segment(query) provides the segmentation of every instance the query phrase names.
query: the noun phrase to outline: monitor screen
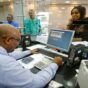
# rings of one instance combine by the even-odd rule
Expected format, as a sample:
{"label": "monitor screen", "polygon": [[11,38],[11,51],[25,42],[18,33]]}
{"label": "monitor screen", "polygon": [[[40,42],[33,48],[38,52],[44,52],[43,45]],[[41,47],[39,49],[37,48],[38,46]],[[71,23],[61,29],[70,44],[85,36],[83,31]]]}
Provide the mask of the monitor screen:
{"label": "monitor screen", "polygon": [[56,29],[52,30],[51,30],[48,37],[47,45],[48,45],[55,48],[59,49],[59,50],[68,52],[72,41],[74,35],[74,31],[70,30]]}

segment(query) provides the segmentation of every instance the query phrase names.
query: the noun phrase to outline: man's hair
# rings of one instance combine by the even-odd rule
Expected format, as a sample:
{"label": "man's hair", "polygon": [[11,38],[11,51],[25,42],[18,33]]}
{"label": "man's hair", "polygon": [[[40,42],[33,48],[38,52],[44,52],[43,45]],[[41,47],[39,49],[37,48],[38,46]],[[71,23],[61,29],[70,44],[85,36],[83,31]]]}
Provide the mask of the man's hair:
{"label": "man's hair", "polygon": [[13,18],[13,15],[12,14],[8,14],[7,17],[9,17]]}
{"label": "man's hair", "polygon": [[31,11],[35,12],[35,10],[33,9],[29,9],[29,13]]}
{"label": "man's hair", "polygon": [[7,31],[9,30],[4,30],[4,27],[3,30],[1,26],[3,26],[7,27],[5,26],[9,27],[11,27],[9,26],[14,27],[12,26],[8,24],[0,24],[0,38],[5,37],[11,34]]}

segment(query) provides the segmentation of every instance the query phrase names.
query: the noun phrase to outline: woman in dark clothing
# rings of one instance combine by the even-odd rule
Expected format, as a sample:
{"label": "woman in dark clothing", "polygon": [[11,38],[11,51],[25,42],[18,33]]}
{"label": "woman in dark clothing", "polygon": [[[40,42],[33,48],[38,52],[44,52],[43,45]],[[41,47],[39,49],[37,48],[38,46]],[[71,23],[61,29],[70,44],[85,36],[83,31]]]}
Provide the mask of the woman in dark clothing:
{"label": "woman in dark clothing", "polygon": [[87,17],[83,19],[83,23],[85,24],[82,25],[82,29],[81,36],[83,41],[88,41],[88,17]]}
{"label": "woman in dark clothing", "polygon": [[82,34],[84,30],[83,27],[84,29],[83,25],[85,24],[84,21],[86,13],[86,8],[82,6],[75,6],[71,11],[71,16],[72,16],[70,20],[68,26],[67,24],[67,28],[71,30],[75,30],[75,34],[74,37],[77,38],[82,37],[81,34]]}

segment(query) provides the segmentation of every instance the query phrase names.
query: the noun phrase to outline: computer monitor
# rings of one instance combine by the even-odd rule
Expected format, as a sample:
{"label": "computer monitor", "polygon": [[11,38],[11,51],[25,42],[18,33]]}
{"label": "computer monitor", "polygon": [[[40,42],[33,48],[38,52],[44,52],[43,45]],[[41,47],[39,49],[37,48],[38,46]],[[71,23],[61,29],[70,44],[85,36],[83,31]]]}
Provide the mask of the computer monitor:
{"label": "computer monitor", "polygon": [[88,81],[87,83],[88,79],[88,60],[82,60],[81,63],[79,70],[79,73],[77,74],[78,76],[77,77],[77,81],[79,85],[79,88],[88,88]]}
{"label": "computer monitor", "polygon": [[52,29],[49,34],[47,44],[48,45],[52,47],[56,48],[62,51],[68,52],[72,41],[74,35],[74,31],[70,30],[56,29]]}

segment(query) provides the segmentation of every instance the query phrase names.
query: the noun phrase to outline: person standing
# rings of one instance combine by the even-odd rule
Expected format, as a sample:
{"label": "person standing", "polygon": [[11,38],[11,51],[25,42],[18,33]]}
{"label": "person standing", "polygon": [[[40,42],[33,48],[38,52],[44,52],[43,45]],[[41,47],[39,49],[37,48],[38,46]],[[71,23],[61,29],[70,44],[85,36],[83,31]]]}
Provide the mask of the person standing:
{"label": "person standing", "polygon": [[74,30],[75,32],[74,38],[75,37],[76,38],[81,37],[81,36],[83,33],[82,29],[84,28],[82,28],[85,23],[83,22],[85,18],[86,14],[86,8],[80,5],[79,6],[75,6],[71,11],[71,20],[70,18],[69,22],[67,26],[67,29]]}
{"label": "person standing", "polygon": [[24,21],[24,27],[25,27],[23,31],[23,34],[30,34],[32,42],[33,41],[35,41],[36,40],[36,36],[40,33],[41,27],[40,20],[35,16],[35,12],[32,8],[30,11],[29,9],[29,18],[26,18]]}

